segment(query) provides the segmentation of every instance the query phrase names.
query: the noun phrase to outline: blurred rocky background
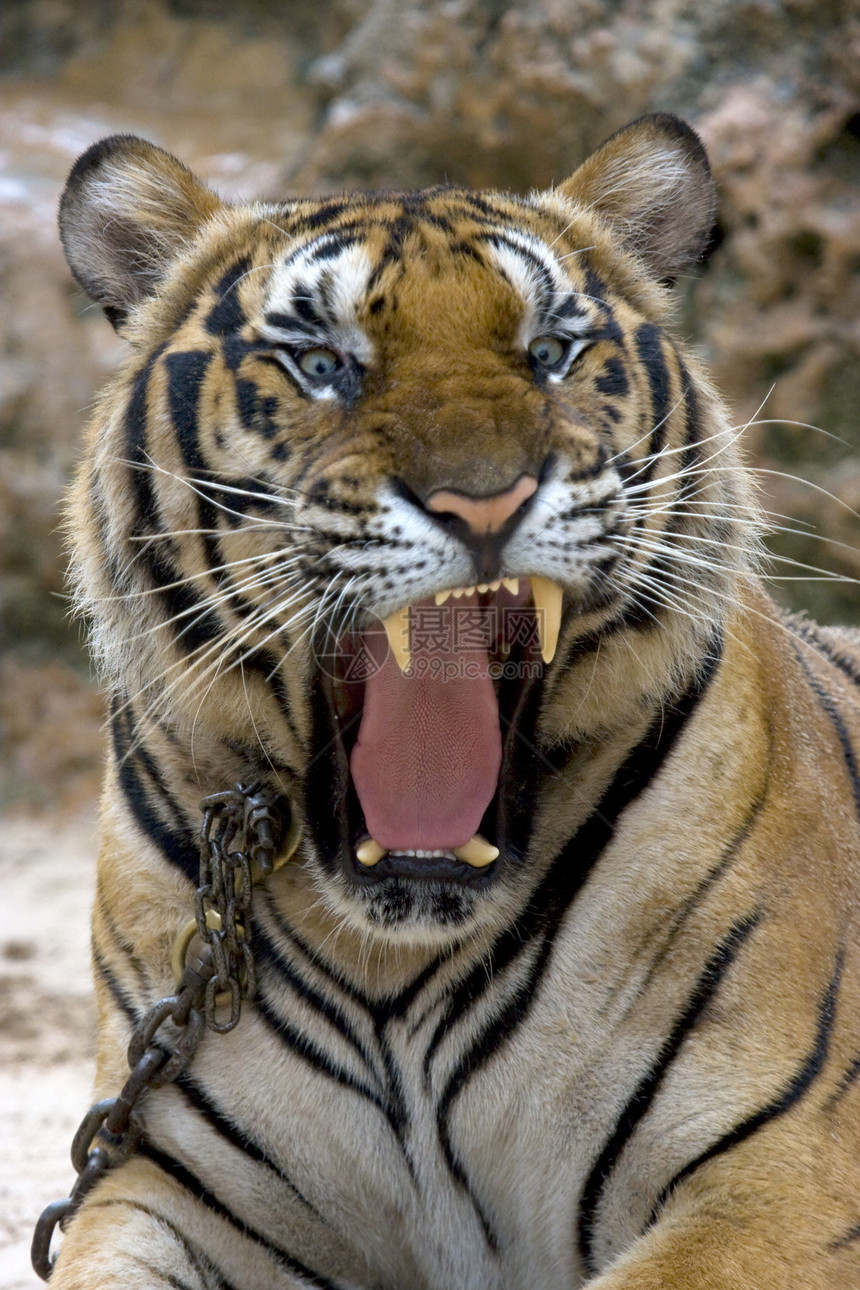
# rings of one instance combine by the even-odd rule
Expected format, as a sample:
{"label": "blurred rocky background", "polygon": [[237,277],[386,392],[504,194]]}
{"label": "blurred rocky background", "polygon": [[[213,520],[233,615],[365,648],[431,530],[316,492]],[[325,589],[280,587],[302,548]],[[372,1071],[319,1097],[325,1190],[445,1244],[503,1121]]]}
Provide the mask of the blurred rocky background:
{"label": "blurred rocky background", "polygon": [[[768,508],[795,532],[773,538],[775,552],[833,576],[777,583],[779,596],[826,619],[860,621],[860,595],[848,579],[860,576],[860,361],[860,9],[854,0],[614,0],[367,0],[4,0],[0,9],[0,520],[2,532],[3,653],[0,710],[6,748],[2,785],[6,801],[20,808],[88,805],[96,788],[101,705],[75,628],[66,621],[58,500],[77,458],[86,411],[121,351],[109,325],[74,287],[58,249],[54,213],[64,179],[77,154],[105,133],[142,133],[175,152],[227,197],[274,197],[346,187],[403,186],[450,180],[524,190],[562,178],[608,134],[642,112],[667,109],[689,118],[709,147],[722,201],[718,238],[707,266],[681,285],[680,328],[697,344],[741,423],[756,421],[745,433]],[[777,564],[774,572],[800,576],[809,570]]]}

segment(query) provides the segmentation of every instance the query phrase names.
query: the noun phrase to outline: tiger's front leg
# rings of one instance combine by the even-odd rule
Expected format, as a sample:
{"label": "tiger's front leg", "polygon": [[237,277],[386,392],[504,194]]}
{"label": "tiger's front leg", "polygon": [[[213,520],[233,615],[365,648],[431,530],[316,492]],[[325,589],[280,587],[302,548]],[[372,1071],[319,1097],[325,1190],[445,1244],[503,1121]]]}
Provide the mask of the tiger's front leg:
{"label": "tiger's front leg", "polygon": [[50,1280],[51,1290],[179,1290],[303,1290],[322,1283],[285,1249],[279,1253],[263,1234],[231,1232],[223,1214],[186,1193],[151,1161],[134,1157],[100,1183],[69,1226]]}
{"label": "tiger's front leg", "polygon": [[860,1227],[852,1219],[844,1198],[851,1192],[841,1188],[846,1174],[830,1163],[834,1140],[799,1143],[785,1135],[763,1156],[760,1143],[748,1152],[736,1147],[737,1159],[716,1161],[702,1167],[701,1175],[685,1180],[667,1200],[661,1216],[644,1236],[612,1262],[608,1269],[587,1282],[587,1290],[856,1290],[860,1285]]}

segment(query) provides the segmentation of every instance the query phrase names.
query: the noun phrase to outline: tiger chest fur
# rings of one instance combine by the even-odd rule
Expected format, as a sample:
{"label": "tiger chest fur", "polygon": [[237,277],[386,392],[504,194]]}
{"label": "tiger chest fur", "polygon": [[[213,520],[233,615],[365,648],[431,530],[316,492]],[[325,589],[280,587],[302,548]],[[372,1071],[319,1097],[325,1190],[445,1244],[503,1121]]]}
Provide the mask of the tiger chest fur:
{"label": "tiger chest fur", "polygon": [[668,283],[701,254],[713,220],[713,188],[699,139],[678,119],[655,115],[620,131],[559,188],[527,198],[446,188],[227,207],[167,153],[130,136],[103,140],[75,165],[60,209],[63,240],[73,272],[129,342],[129,359],[99,404],[70,506],[75,584],[113,700],[93,943],[100,1021],[97,1093],[108,1097],[123,1083],[129,1029],[172,986],[171,945],[193,909],[201,798],[237,782],[259,784],[302,831],[296,855],[254,891],[255,997],[230,1035],[209,1034],[177,1083],[146,1094],[139,1150],[94,1189],[69,1228],[52,1281],[59,1287],[333,1287],[356,1290],[660,1290],[860,1287],[860,963],[858,957],[860,649],[853,636],[782,618],[755,577],[757,512],[731,423],[696,361],[667,331]]}

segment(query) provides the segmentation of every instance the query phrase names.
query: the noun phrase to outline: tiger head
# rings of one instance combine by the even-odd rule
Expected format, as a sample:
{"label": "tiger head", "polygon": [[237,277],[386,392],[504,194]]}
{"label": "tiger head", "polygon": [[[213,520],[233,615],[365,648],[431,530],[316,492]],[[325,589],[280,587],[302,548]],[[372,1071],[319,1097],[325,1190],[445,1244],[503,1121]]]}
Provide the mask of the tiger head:
{"label": "tiger head", "polygon": [[563,825],[583,809],[563,773],[569,759],[591,757],[599,780],[601,748],[679,692],[721,618],[747,544],[739,518],[748,504],[725,416],[695,362],[667,335],[668,283],[703,252],[715,204],[706,157],[697,136],[675,117],[650,116],[616,134],[561,186],[526,198],[446,187],[228,207],[170,155],[135,137],[112,137],[92,147],[74,167],[61,206],[61,234],[74,275],[130,343],[130,357],[100,404],[71,508],[76,583],[113,688],[137,713],[138,739],[166,730],[187,761],[187,793],[234,759],[284,788],[303,824],[302,858],[316,888],[338,917],[366,931],[444,941],[523,904]]}

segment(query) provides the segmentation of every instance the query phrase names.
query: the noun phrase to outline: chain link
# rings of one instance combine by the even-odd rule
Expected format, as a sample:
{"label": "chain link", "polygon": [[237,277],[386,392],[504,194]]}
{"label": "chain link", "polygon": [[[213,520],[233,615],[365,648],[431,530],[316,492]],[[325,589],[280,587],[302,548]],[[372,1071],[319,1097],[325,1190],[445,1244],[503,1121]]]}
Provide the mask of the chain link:
{"label": "chain link", "polygon": [[[253,882],[269,875],[273,869],[276,846],[276,825],[268,796],[255,787],[239,786],[203,799],[203,848],[195,908],[198,935],[211,949],[215,971],[206,986],[204,1005],[207,1026],[218,1033],[227,1033],[237,1025],[240,1017],[242,997],[252,998],[255,986],[255,967],[251,945]],[[219,1020],[216,1014],[217,1003],[229,1000],[230,1016]],[[215,911],[218,920],[207,921],[207,911]],[[243,849],[232,849],[237,838],[241,840]]]}
{"label": "chain link", "polygon": [[[255,966],[251,947],[253,883],[267,877],[274,867],[278,832],[269,797],[258,788],[240,785],[204,799],[200,877],[195,899],[198,946],[188,945],[177,992],[156,1002],[136,1025],[128,1047],[129,1076],[117,1097],[100,1100],[87,1112],[74,1137],[71,1152],[73,1167],[78,1175],[70,1196],[45,1208],[36,1225],[31,1248],[32,1267],[43,1280],[48,1281],[56,1259],[51,1256],[51,1241],[58,1225],[63,1232],[90,1191],[105,1174],[123,1163],[136,1150],[142,1129],[134,1114],[138,1101],[148,1089],[158,1089],[176,1080],[194,1057],[206,1026],[217,1033],[227,1033],[239,1023],[242,999],[252,997],[255,984]],[[216,1011],[228,1002],[230,1016],[218,1018]]]}

